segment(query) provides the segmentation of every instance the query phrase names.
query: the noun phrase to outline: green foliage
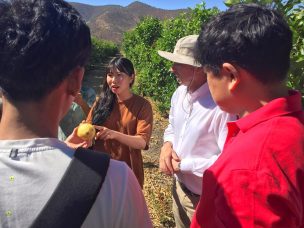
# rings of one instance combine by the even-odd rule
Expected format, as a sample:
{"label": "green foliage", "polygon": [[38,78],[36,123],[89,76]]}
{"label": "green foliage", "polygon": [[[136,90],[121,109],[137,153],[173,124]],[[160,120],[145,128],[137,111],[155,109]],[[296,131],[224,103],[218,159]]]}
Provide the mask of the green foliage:
{"label": "green foliage", "polygon": [[112,42],[107,41],[95,38],[92,38],[92,49],[90,58],[85,71],[83,82],[84,85],[88,85],[94,88],[96,92],[100,93],[100,87],[98,84],[101,82],[95,82],[97,76],[99,77],[104,75],[104,65],[107,64],[110,58],[115,56],[120,53],[119,52],[117,45]]}
{"label": "green foliage", "polygon": [[[193,9],[189,9],[189,12],[180,15],[176,18],[163,21],[152,17],[143,18],[138,24],[135,29],[125,33],[122,44],[122,50],[126,56],[134,63],[137,73],[137,80],[134,87],[134,91],[138,94],[151,97],[156,103],[158,108],[163,115],[168,114],[170,103],[170,98],[178,85],[175,78],[169,71],[172,63],[159,56],[156,50],[160,50],[172,52],[177,40],[184,36],[192,34],[199,34],[202,25],[208,21],[210,17],[220,12],[217,8],[210,9],[206,9],[206,4],[203,2]],[[228,6],[242,2],[252,2],[269,5],[270,7],[278,9],[286,18],[293,32],[293,47],[291,55],[291,65],[287,84],[292,88],[300,90],[304,95],[303,83],[304,85],[304,16],[302,0],[290,0],[286,1],[274,0],[228,0],[224,3]]]}
{"label": "green foliage", "polygon": [[159,56],[157,50],[169,51],[172,52],[178,39],[187,35],[198,34],[202,24],[206,22],[212,16],[220,12],[216,9],[206,9],[205,3],[197,5],[195,9],[189,9],[189,13],[180,14],[177,18],[163,21],[153,18],[143,18],[136,27],[135,29],[124,34],[122,49],[126,57],[132,60],[137,71],[137,80],[134,86],[134,91],[139,94],[151,97],[156,103],[159,110],[163,115],[167,115],[170,107],[170,100],[173,93],[178,85],[174,76],[169,71],[172,63]]}
{"label": "green foliage", "polygon": [[291,54],[291,65],[288,77],[287,85],[291,88],[301,91],[303,98],[303,105],[304,103],[304,4],[303,0],[289,0],[285,1],[279,0],[228,0],[224,2],[228,6],[239,3],[253,3],[251,2],[267,5],[271,7],[280,11],[282,15],[284,15],[293,33],[293,46]]}
{"label": "green foliage", "polygon": [[119,53],[119,51],[117,45],[112,42],[99,39],[93,37],[92,40],[92,50],[88,65],[87,66],[86,71],[89,71],[98,68],[100,68],[101,64],[107,62],[109,58],[110,57],[114,56]]}
{"label": "green foliage", "polygon": [[279,10],[285,14],[289,24],[293,32],[293,46],[291,54],[291,67],[289,73],[288,81],[287,83],[290,87],[301,91],[301,92],[304,97],[304,4],[301,0],[295,1],[290,1],[285,4],[278,5]]}

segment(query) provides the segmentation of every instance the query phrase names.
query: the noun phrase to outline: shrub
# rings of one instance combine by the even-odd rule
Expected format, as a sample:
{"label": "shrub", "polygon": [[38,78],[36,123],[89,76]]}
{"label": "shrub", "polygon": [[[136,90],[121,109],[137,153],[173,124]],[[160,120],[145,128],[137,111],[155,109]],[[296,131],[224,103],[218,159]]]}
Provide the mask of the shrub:
{"label": "shrub", "polygon": [[[219,12],[218,8],[207,9],[204,2],[189,10],[189,12],[180,15],[174,19],[168,19],[164,21],[149,17],[142,19],[134,29],[124,34],[122,45],[122,50],[127,58],[132,60],[137,71],[137,80],[133,90],[139,94],[150,97],[155,101],[160,112],[165,116],[169,113],[170,99],[177,86],[175,78],[169,71],[172,63],[162,58],[157,54],[157,50],[169,51],[172,52],[177,40],[182,37],[187,35],[199,33],[202,25],[208,21],[211,17]],[[274,0],[229,0],[225,2],[227,6],[242,2],[254,2],[262,4],[267,4],[281,11],[286,18],[293,32],[293,47],[291,55],[291,65],[288,77],[287,85],[292,88],[301,91],[304,95],[304,13],[302,0],[290,0],[286,1]]]}
{"label": "shrub", "polygon": [[86,70],[89,71],[100,67],[102,63],[104,63],[108,61],[108,58],[114,56],[119,53],[119,51],[117,45],[112,42],[99,39],[93,37],[92,40],[92,51]]}
{"label": "shrub", "polygon": [[170,107],[170,100],[173,93],[177,87],[177,83],[175,78],[169,71],[172,63],[164,59],[157,54],[157,50],[169,51],[172,52],[177,41],[177,40],[186,35],[197,34],[200,30],[201,24],[207,21],[213,15],[219,12],[217,9],[205,9],[205,3],[201,4],[197,5],[195,9],[189,9],[189,12],[180,15],[174,19],[168,19],[164,21],[149,17],[142,19],[134,30],[125,33],[123,38],[122,49],[126,57],[132,60],[137,71],[137,80],[134,89],[135,92],[142,95],[151,97],[155,102],[160,112],[165,116],[167,115]]}

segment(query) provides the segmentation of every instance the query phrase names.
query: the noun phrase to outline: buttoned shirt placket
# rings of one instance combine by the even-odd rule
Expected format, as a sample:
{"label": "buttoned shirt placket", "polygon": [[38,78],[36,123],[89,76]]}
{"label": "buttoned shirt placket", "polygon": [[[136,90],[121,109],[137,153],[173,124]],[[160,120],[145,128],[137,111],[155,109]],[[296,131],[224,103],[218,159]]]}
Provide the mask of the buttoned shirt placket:
{"label": "buttoned shirt placket", "polygon": [[183,106],[185,114],[184,119],[185,120],[179,136],[179,138],[177,146],[177,151],[181,151],[181,149],[180,149],[183,143],[184,136],[186,131],[189,124],[190,118],[192,112],[193,106],[193,100],[190,94],[188,93],[187,93],[183,101]]}

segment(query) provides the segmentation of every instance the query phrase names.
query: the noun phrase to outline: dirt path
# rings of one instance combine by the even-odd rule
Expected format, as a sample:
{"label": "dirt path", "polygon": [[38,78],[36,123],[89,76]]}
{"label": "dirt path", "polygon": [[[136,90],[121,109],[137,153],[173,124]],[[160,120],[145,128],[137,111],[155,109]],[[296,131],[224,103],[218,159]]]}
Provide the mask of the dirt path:
{"label": "dirt path", "polygon": [[101,86],[103,78],[105,75],[106,64],[101,64],[100,67],[97,67],[91,70],[88,70],[85,74],[83,82],[83,85],[89,87],[93,88],[95,90],[96,94],[100,94],[101,90]]}
{"label": "dirt path", "polygon": [[172,177],[167,176],[159,172],[159,155],[163,140],[163,133],[168,123],[167,119],[160,116],[157,112],[155,107],[151,101],[153,107],[154,113],[154,122],[153,131],[150,143],[150,149],[142,152],[143,156],[144,166],[145,179],[144,190],[143,190],[152,220],[155,227],[175,227],[172,211],[172,202],[171,195],[172,181]]}

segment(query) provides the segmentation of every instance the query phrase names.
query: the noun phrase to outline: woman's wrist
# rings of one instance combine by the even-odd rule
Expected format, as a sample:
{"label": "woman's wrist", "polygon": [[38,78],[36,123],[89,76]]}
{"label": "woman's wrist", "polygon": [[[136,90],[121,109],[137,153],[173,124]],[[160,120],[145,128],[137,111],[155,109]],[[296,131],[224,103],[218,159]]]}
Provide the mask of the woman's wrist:
{"label": "woman's wrist", "polygon": [[109,133],[110,135],[111,140],[112,139],[119,140],[119,136],[121,133],[117,131],[112,130],[111,129]]}

